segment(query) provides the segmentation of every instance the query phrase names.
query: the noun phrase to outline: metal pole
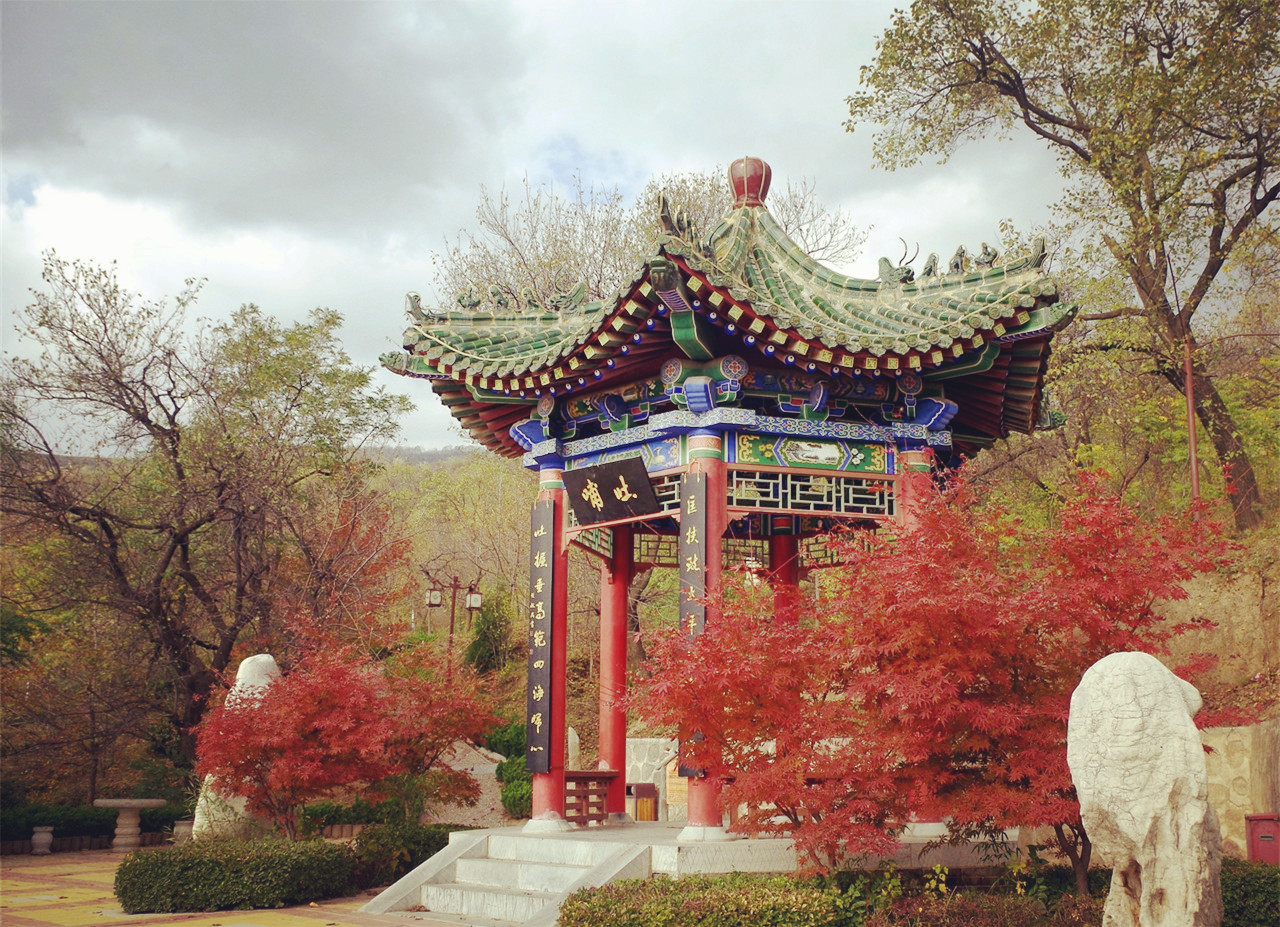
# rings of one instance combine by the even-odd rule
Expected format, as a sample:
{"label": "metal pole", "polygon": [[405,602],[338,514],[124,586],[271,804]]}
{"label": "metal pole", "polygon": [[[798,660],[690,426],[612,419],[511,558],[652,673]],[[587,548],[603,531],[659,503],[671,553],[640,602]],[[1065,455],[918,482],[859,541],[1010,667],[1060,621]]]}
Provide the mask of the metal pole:
{"label": "metal pole", "polygon": [[1191,342],[1191,336],[1189,332],[1184,336],[1184,392],[1186,404],[1186,415],[1188,431],[1190,476],[1191,490],[1193,502],[1200,502],[1198,455]]}
{"label": "metal pole", "polygon": [[451,587],[452,593],[449,634],[448,649],[451,655],[453,649],[454,641],[456,610],[457,595],[460,587],[457,576],[453,576]]}

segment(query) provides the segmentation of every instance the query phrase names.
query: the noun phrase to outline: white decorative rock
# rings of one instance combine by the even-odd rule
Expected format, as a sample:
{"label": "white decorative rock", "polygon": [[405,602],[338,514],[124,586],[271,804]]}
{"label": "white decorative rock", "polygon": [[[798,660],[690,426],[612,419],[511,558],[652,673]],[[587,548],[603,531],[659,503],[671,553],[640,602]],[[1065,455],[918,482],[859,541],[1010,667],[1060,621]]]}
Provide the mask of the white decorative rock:
{"label": "white decorative rock", "polygon": [[1219,927],[1223,916],[1220,884],[1221,842],[1217,820],[1207,801],[1208,784],[1201,738],[1191,718],[1201,706],[1200,693],[1149,654],[1131,652],[1108,655],[1088,669],[1071,697],[1068,730],[1068,763],[1081,805],[1081,816],[1098,861],[1113,866],[1113,878],[1103,917],[1103,927]]}
{"label": "white decorative rock", "polygon": [[265,688],[282,675],[277,663],[272,655],[264,653],[245,658],[238,668],[235,682],[227,695],[227,704],[233,707],[239,701],[257,698]]}
{"label": "white decorative rock", "polygon": [[581,745],[580,736],[572,726],[568,726],[566,732],[567,745],[566,752],[566,769],[573,770],[577,770],[581,768]]}
{"label": "white decorative rock", "polygon": [[[196,806],[191,833],[192,839],[213,836],[248,836],[257,830],[263,829],[263,824],[247,814],[244,799],[238,796],[218,793],[213,777],[207,776],[202,784]],[[235,682],[228,693],[226,702],[228,706],[257,698],[272,681],[282,675],[273,655],[259,654],[245,658],[238,668]]]}

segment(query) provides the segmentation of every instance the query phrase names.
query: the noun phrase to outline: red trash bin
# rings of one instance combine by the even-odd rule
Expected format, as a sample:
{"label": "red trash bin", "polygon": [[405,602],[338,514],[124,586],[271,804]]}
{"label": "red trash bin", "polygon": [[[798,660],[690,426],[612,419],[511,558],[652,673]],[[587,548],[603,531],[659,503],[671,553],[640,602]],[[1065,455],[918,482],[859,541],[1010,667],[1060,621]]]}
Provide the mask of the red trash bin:
{"label": "red trash bin", "polygon": [[1248,856],[1249,861],[1269,863],[1275,865],[1280,865],[1280,813],[1245,815]]}

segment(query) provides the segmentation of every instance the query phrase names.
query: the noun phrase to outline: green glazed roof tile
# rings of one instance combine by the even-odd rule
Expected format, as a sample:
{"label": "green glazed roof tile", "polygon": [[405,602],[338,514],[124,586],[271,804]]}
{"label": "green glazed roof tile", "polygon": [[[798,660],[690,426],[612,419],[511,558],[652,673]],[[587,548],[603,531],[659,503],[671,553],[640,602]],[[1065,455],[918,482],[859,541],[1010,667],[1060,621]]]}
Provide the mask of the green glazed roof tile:
{"label": "green glazed roof tile", "polygon": [[[997,420],[984,420],[974,410],[961,415],[959,431],[992,434],[1030,428],[1036,420],[1049,338],[1070,320],[1076,307],[1059,303],[1057,286],[1042,271],[1043,250],[1031,258],[963,273],[935,275],[903,283],[855,278],[818,263],[789,238],[764,205],[745,205],[732,209],[704,239],[690,240],[669,233],[661,237],[660,253],[677,265],[685,282],[705,302],[736,312],[738,339],[754,333],[739,351],[757,357],[766,343],[809,360],[821,354],[823,369],[905,370],[910,367],[946,380],[949,390],[971,393],[973,409],[995,407],[1003,410]],[[400,374],[430,378],[442,396],[449,380],[476,384],[495,395],[535,383],[534,391],[563,382],[569,389],[611,361],[624,364],[623,348],[649,324],[677,350],[656,295],[650,288],[646,263],[613,299],[572,304],[561,311],[541,307],[525,312],[486,303],[466,311],[415,311],[403,340],[406,354],[383,356],[383,365]],[[469,419],[484,403],[466,388],[448,394],[460,419],[465,408],[471,430],[496,451],[513,453],[509,438]],[[1004,345],[987,371],[947,378],[947,371],[976,354],[986,355],[997,341]]]}

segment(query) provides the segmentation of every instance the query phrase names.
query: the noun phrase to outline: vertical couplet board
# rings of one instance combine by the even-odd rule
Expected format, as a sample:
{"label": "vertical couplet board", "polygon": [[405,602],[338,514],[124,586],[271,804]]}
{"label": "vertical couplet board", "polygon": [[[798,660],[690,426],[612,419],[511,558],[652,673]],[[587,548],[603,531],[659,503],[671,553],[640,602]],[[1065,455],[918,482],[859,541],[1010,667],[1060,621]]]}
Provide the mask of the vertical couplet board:
{"label": "vertical couplet board", "polygon": [[706,593],[706,566],[709,549],[719,556],[718,538],[714,547],[710,548],[707,536],[707,481],[705,473],[693,472],[682,475],[680,490],[680,509],[681,513],[678,551],[680,596],[679,601],[681,627],[694,637],[705,629],[706,607],[702,600]]}
{"label": "vertical couplet board", "polygon": [[[719,557],[719,538],[711,548],[707,537],[707,480],[705,472],[684,473],[680,487],[680,507],[679,542],[678,546],[680,626],[693,638],[705,631],[706,607],[702,600],[706,593],[706,566],[709,548]],[[687,766],[682,761],[678,767],[678,775],[685,777],[700,777],[704,774],[702,770]],[[700,739],[701,734],[694,734],[695,739]]]}
{"label": "vertical couplet board", "polygon": [[531,526],[531,565],[530,569],[528,687],[527,700],[527,769],[534,774],[550,772],[551,692],[553,684],[551,660],[551,646],[555,548],[556,501],[548,499],[535,502],[532,509]]}

